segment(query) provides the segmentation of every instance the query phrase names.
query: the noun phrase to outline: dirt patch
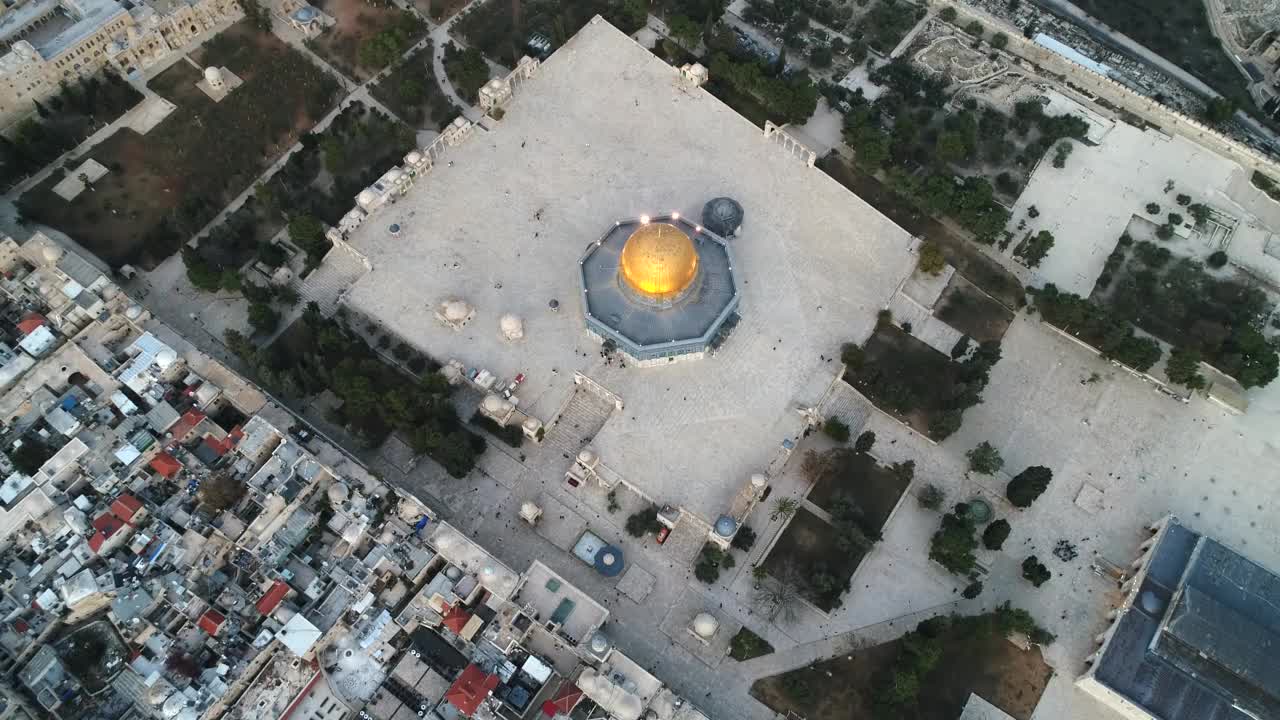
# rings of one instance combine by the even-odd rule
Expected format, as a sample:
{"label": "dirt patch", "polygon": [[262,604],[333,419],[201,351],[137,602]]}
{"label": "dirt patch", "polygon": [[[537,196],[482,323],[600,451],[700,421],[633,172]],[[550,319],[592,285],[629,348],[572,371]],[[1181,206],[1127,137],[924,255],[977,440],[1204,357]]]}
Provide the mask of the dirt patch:
{"label": "dirt patch", "polygon": [[120,130],[87,154],[113,171],[70,204],[50,191],[63,175],[59,172],[25,194],[18,203],[26,216],[64,231],[114,267],[130,262],[151,269],[197,232],[329,110],[338,92],[334,79],[274,36],[257,31],[242,20],[204,45],[202,61],[227,67],[243,79],[245,83],[217,104],[195,87],[201,73],[187,63],[177,63],[153,80],[152,87],[177,105],[177,109],[145,137],[127,129]]}
{"label": "dirt patch", "polygon": [[934,242],[942,249],[947,261],[961,274],[1009,308],[1016,309],[1025,305],[1025,291],[1020,281],[999,263],[983,254],[977,247],[942,223],[916,209],[908,200],[896,194],[875,177],[855,168],[833,152],[819,160],[818,166],[833,178],[908,232]]}
{"label": "dirt patch", "polygon": [[[1018,720],[1029,720],[1053,673],[1037,649],[1023,651],[998,634],[979,634],[965,624],[943,634],[943,654],[931,672],[920,678],[917,706],[895,709],[899,720],[953,720],[959,716],[970,694],[974,692]],[[889,681],[890,670],[902,647],[900,640],[862,650],[847,657],[821,662],[798,670],[761,679],[754,684],[751,694],[778,713],[794,712],[810,720],[863,720],[877,716],[874,698]]]}
{"label": "dirt patch", "polygon": [[466,5],[469,0],[414,0],[414,6],[423,14],[433,21],[438,23],[452,17]]}
{"label": "dirt patch", "polygon": [[371,89],[374,97],[402,120],[414,127],[439,130],[461,114],[461,109],[453,105],[440,90],[434,72],[432,57],[432,44],[428,43],[425,47],[415,52],[397,65]]}
{"label": "dirt patch", "polygon": [[841,533],[832,525],[808,509],[801,506],[794,514],[780,538],[770,550],[763,564],[767,572],[775,578],[790,578],[798,575],[803,584],[802,594],[825,612],[839,606],[839,599],[848,589],[850,579],[865,556],[867,550],[857,547],[841,549],[836,542]]}
{"label": "dirt patch", "polygon": [[904,421],[920,432],[927,435],[934,416],[948,410],[955,393],[958,365],[945,355],[893,325],[879,327],[864,346],[865,362],[861,368],[847,370],[845,379],[880,408]]}
{"label": "dirt patch", "polygon": [[832,470],[819,479],[810,490],[806,499],[825,510],[831,511],[837,499],[848,499],[863,511],[867,527],[882,528],[909,484],[900,478],[888,468],[879,465],[873,457],[864,453],[842,452],[837,454]]}
{"label": "dirt patch", "polygon": [[976,342],[997,341],[1002,339],[1013,319],[1014,313],[958,274],[954,274],[935,307],[934,315],[947,324],[967,335]]}
{"label": "dirt patch", "polygon": [[[381,6],[358,0],[317,0],[314,5],[335,19],[335,24],[316,38],[308,41],[308,47],[319,54],[331,65],[347,76],[359,82],[367,81],[386,66],[399,59],[400,55],[421,38],[425,30],[425,24],[414,15],[390,3]],[[367,44],[378,46],[376,50],[361,49]]]}

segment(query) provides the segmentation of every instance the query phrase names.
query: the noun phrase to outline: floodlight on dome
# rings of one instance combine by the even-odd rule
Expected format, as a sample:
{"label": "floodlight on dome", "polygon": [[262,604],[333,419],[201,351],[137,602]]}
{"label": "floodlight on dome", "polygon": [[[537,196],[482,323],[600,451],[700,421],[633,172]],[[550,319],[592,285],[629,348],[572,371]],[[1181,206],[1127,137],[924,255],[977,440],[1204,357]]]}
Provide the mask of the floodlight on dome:
{"label": "floodlight on dome", "polygon": [[671,214],[672,219],[677,220],[678,220],[680,216],[679,212],[675,211],[674,210]]}
{"label": "floodlight on dome", "polygon": [[698,225],[700,226],[695,226],[695,230],[697,233],[701,233],[703,229],[702,226]]}
{"label": "floodlight on dome", "polygon": [[650,216],[646,214],[640,216],[640,223],[644,225],[649,224],[650,220]]}

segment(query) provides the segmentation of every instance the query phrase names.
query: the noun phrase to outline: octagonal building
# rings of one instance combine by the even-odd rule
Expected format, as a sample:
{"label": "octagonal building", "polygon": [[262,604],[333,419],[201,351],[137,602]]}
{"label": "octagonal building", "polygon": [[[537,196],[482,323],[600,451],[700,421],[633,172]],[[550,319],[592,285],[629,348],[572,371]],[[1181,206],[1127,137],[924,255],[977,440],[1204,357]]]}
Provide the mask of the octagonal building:
{"label": "octagonal building", "polygon": [[634,365],[649,366],[702,357],[720,343],[735,323],[739,296],[734,278],[732,250],[724,239],[673,214],[652,219],[646,216],[614,222],[597,241],[590,244],[580,260],[580,276],[587,330],[595,340],[613,347]]}

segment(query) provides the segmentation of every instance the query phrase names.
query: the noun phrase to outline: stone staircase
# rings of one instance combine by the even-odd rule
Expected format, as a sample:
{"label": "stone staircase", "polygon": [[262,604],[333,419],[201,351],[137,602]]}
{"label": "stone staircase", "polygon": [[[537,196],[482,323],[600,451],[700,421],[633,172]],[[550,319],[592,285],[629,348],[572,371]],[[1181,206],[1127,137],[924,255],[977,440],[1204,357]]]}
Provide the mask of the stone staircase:
{"label": "stone staircase", "polygon": [[851,435],[855,436],[861,433],[874,409],[868,400],[843,381],[839,381],[833,385],[832,389],[819,409],[823,418],[838,417],[850,428]]}
{"label": "stone staircase", "polygon": [[369,271],[359,257],[340,247],[334,247],[326,255],[322,263],[305,278],[295,279],[293,286],[301,297],[303,303],[316,302],[325,316],[330,316],[336,311],[340,298],[351,286]]}
{"label": "stone staircase", "polygon": [[615,408],[614,402],[582,385],[577,385],[569,401],[558,416],[553,427],[549,428],[543,443],[573,457],[603,428]]}

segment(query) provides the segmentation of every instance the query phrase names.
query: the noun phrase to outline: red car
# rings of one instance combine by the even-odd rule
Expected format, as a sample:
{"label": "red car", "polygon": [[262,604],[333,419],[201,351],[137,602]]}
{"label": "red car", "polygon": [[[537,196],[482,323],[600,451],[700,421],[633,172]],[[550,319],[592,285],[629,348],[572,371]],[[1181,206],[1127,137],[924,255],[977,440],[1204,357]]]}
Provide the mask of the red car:
{"label": "red car", "polygon": [[668,537],[670,533],[670,527],[663,526],[656,536],[656,542],[659,544],[663,544]]}

